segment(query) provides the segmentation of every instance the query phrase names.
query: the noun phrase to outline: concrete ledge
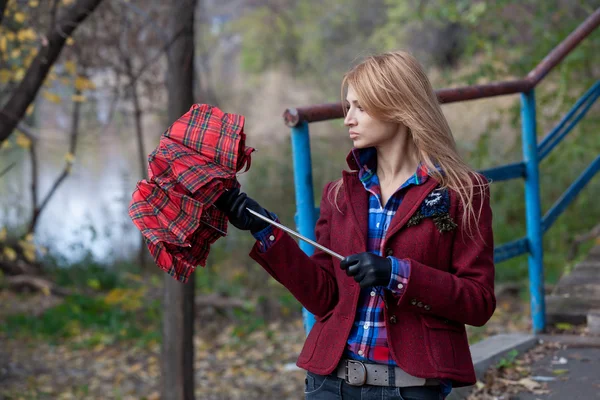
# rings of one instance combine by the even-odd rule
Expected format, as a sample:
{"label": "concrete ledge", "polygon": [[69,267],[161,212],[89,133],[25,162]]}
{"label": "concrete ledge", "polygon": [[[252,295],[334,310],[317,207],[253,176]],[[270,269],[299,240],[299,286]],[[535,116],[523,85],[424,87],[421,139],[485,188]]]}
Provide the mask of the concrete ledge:
{"label": "concrete ledge", "polygon": [[[530,334],[516,333],[514,334],[500,334],[486,338],[470,347],[473,362],[477,379],[482,380],[488,368],[494,365],[507,355],[510,351],[514,349],[521,353],[530,349],[538,343],[538,338]],[[466,399],[471,391],[473,390],[474,386],[455,388],[447,398],[449,400],[461,400]]]}

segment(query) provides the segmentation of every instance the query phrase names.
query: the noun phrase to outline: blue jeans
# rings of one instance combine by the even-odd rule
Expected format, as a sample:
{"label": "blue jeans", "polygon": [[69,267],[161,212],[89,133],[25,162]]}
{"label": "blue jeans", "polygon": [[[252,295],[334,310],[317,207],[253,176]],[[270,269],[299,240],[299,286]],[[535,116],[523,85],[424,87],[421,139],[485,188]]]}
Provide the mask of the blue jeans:
{"label": "blue jeans", "polygon": [[306,400],[443,400],[444,397],[439,386],[429,386],[407,387],[402,388],[394,387],[365,385],[361,386],[354,386],[350,385],[344,380],[332,375],[323,376],[308,372],[305,381],[305,396]]}

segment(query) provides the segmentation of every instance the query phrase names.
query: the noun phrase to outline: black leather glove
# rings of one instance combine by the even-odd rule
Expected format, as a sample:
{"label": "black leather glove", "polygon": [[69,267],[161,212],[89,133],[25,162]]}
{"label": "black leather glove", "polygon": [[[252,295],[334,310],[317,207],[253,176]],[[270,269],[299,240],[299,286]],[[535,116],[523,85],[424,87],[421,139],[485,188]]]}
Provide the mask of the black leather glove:
{"label": "black leather glove", "polygon": [[271,219],[270,214],[255,201],[237,188],[235,188],[225,192],[218,198],[214,204],[218,209],[226,214],[232,225],[241,230],[248,230],[252,233],[256,233],[266,228],[269,224],[247,211],[246,207]]}
{"label": "black leather glove", "polygon": [[369,252],[365,252],[357,254],[351,255],[345,258],[341,262],[341,268],[346,271],[346,275],[353,277],[356,282],[358,282],[361,288],[373,286],[388,286],[391,278],[392,266],[391,260],[374,254]]}

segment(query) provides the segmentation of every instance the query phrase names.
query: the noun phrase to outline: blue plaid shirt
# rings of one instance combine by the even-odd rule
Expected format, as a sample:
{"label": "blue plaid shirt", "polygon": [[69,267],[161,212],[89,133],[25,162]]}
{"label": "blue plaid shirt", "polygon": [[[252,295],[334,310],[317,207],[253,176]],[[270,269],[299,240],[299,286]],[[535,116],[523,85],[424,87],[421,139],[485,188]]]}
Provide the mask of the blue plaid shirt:
{"label": "blue plaid shirt", "polygon": [[[402,296],[410,274],[410,261],[388,256],[391,261],[392,269],[391,279],[387,287],[380,286],[362,289],[353,326],[349,335],[345,352],[346,357],[362,361],[396,366],[389,349],[384,312],[385,305],[384,296],[384,290],[389,290],[396,296]],[[427,167],[420,165],[415,173],[395,191],[386,204],[382,205],[380,182],[376,173],[377,160],[375,148],[366,149],[354,149],[353,154],[360,168],[358,176],[366,190],[370,193],[369,205],[367,251],[382,257],[385,234],[408,189],[412,185],[420,185],[427,181],[428,175]],[[254,235],[259,242],[262,251],[266,251],[277,239],[279,231],[269,226],[262,231]],[[451,389],[451,382],[443,382],[443,394],[449,393]]]}
{"label": "blue plaid shirt", "polygon": [[[346,356],[350,358],[368,362],[395,365],[389,350],[384,311],[385,306],[384,297],[384,290],[390,290],[395,296],[402,296],[410,274],[410,262],[388,255],[392,265],[392,273],[390,281],[387,287],[378,286],[362,289],[353,326],[347,341]],[[396,190],[384,206],[382,202],[380,183],[376,171],[377,161],[375,148],[369,148],[361,150],[353,150],[354,156],[360,168],[358,176],[366,190],[370,193],[369,202],[367,250],[382,257],[385,234],[409,186],[422,184],[428,179],[427,170],[420,166],[414,174]]]}

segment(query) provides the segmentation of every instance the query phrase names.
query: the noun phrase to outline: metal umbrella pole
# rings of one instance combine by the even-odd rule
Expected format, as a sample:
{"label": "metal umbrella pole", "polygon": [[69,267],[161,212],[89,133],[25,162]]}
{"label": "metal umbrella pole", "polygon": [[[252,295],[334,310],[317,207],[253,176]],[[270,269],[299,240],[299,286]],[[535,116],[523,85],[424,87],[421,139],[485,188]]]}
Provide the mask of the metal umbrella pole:
{"label": "metal umbrella pole", "polygon": [[293,230],[277,222],[272,220],[257,212],[248,208],[246,208],[247,211],[264,221],[281,229],[295,237],[306,242],[330,255],[339,259],[343,261],[344,257],[337,253],[319,244],[312,240],[307,238]]}

